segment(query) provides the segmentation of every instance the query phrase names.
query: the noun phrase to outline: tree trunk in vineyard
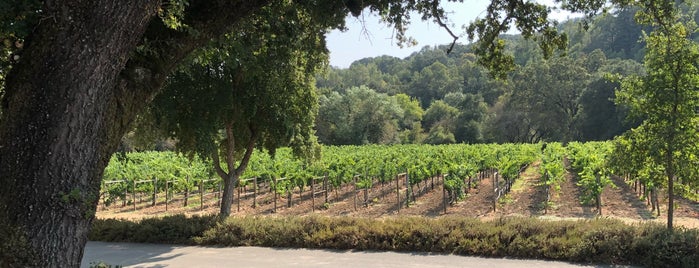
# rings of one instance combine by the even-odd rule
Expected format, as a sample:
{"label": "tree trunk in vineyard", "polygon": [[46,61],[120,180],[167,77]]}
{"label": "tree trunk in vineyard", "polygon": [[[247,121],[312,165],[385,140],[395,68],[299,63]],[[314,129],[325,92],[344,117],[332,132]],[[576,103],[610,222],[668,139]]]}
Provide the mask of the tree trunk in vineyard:
{"label": "tree trunk in vineyard", "polygon": [[222,199],[220,209],[220,215],[224,218],[230,216],[232,203],[234,198],[234,191],[238,180],[239,179],[232,174],[230,176],[224,179],[224,185]]}
{"label": "tree trunk in vineyard", "polygon": [[656,217],[660,217],[661,216],[660,205],[658,197],[658,192],[657,188],[653,188],[651,191],[652,204],[654,209],[653,209],[656,213]]}
{"label": "tree trunk in vineyard", "polygon": [[[42,19],[27,38],[19,61],[7,75],[0,124],[0,223],[0,267],[79,267],[88,233],[97,205],[102,174],[121,137],[128,129],[136,114],[143,109],[159,90],[167,74],[191,51],[226,31],[243,16],[258,8],[268,1],[227,1],[190,4],[191,14],[187,14],[185,23],[198,30],[196,37],[165,28],[159,20],[153,20],[162,2],[157,0],[121,1],[99,1],[45,1],[42,8]],[[156,50],[157,55],[133,57],[137,46],[145,36],[156,37],[162,42]]]}
{"label": "tree trunk in vineyard", "polygon": [[223,170],[221,166],[221,162],[218,151],[213,152],[212,157],[215,171],[224,182],[223,195],[220,210],[220,216],[223,218],[230,216],[235,189],[238,185],[240,177],[246,169],[258,139],[261,134],[252,128],[250,130],[252,134],[250,139],[246,141],[244,154],[236,168],[236,164],[238,161],[235,157],[235,143],[240,141],[235,141],[234,131],[232,127],[232,122],[226,125],[226,139],[223,144],[225,156],[225,162],[228,171]]}

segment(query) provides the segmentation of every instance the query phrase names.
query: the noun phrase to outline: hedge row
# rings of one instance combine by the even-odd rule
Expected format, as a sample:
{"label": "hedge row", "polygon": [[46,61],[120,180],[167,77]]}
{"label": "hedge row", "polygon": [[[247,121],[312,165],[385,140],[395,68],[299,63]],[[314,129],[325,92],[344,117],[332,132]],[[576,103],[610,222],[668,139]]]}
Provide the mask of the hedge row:
{"label": "hedge row", "polygon": [[628,225],[616,220],[602,219],[571,221],[548,221],[531,218],[508,217],[490,221],[459,217],[428,218],[416,217],[402,217],[379,219],[310,216],[300,217],[234,217],[221,221],[214,217],[196,217],[172,216],[158,219],[147,219],[137,222],[122,220],[96,220],[90,238],[90,240],[230,246],[253,246],[276,247],[433,252],[475,256],[558,260],[583,263],[627,264],[651,267],[699,267],[699,231],[695,229],[677,229],[671,232],[658,224]]}

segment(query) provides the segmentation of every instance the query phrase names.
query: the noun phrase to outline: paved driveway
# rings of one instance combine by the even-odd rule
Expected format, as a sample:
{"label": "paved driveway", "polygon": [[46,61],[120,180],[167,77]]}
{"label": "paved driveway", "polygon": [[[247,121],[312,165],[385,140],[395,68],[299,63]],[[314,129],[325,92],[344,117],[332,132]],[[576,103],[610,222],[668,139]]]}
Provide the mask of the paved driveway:
{"label": "paved driveway", "polygon": [[164,245],[155,244],[88,242],[85,251],[82,267],[89,267],[90,263],[101,261],[113,265],[119,265],[127,267],[255,267],[266,268],[289,267],[317,267],[322,268],[329,267],[398,267],[402,268],[415,267],[427,268],[458,267],[490,268],[501,267],[528,267],[533,268],[554,267],[558,268],[571,267],[605,267],[603,266],[583,266],[569,263],[534,260],[521,260],[484,258],[416,253],[317,250],[313,249],[287,249],[252,247],[230,247],[226,248]]}

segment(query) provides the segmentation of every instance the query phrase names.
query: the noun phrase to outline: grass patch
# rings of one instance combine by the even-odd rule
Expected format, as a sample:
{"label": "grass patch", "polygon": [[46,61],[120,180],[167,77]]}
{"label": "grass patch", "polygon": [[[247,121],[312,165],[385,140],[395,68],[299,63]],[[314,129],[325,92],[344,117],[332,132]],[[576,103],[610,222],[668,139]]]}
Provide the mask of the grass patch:
{"label": "grass patch", "polygon": [[[527,166],[526,168],[520,175],[519,179],[515,180],[510,191],[512,193],[519,193],[529,188],[530,181],[538,177],[539,167],[540,162]],[[535,184],[530,186],[536,186]]]}
{"label": "grass patch", "polygon": [[515,200],[514,199],[512,196],[513,193],[509,193],[498,199],[498,204],[500,209],[501,208],[505,205],[514,203]]}
{"label": "grass patch", "polygon": [[585,263],[628,264],[652,267],[699,267],[699,232],[694,229],[677,229],[671,233],[658,224],[628,225],[616,220],[602,219],[571,221],[550,221],[527,218],[510,217],[487,221],[472,218],[456,217],[429,218],[419,217],[401,217],[380,219],[312,216],[294,217],[234,217],[221,221],[214,217],[195,217],[174,216],[157,219],[151,219],[134,222],[122,220],[96,220],[90,240],[165,243],[176,243],[224,246],[251,246],[399,251],[447,253],[476,256],[547,259]]}

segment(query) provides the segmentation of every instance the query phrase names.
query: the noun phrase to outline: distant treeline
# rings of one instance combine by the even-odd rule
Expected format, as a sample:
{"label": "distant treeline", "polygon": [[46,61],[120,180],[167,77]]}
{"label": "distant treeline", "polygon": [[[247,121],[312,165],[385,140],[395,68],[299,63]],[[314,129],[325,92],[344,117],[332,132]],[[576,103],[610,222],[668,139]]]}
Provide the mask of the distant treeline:
{"label": "distant treeline", "polygon": [[514,35],[506,37],[508,52],[515,56],[516,70],[510,73],[507,80],[493,79],[486,69],[477,63],[469,45],[458,45],[447,55],[446,46],[426,47],[404,59],[388,56],[362,59],[354,62],[348,69],[329,68],[326,73],[317,78],[317,86],[320,92],[320,108],[316,121],[317,136],[323,144],[459,143],[502,142],[574,141],[607,140],[637,125],[641,119],[627,120],[627,108],[614,104],[615,93],[620,77],[645,73],[641,62],[645,53],[645,44],[641,39],[645,29],[634,21],[635,9],[623,9],[601,16],[586,24],[579,19],[563,22],[558,26],[569,37],[569,49],[545,60],[535,42]]}

